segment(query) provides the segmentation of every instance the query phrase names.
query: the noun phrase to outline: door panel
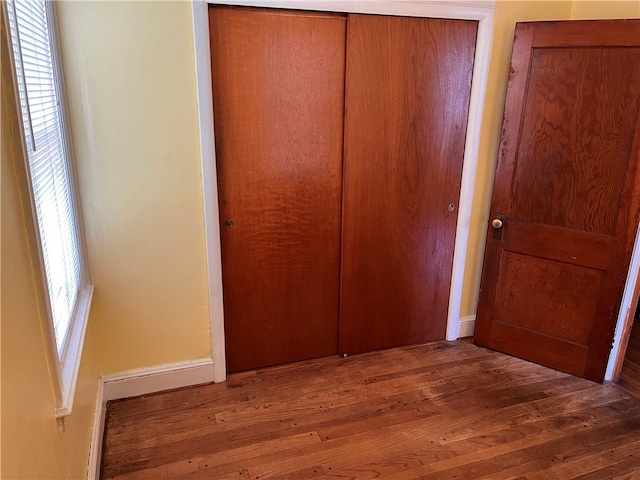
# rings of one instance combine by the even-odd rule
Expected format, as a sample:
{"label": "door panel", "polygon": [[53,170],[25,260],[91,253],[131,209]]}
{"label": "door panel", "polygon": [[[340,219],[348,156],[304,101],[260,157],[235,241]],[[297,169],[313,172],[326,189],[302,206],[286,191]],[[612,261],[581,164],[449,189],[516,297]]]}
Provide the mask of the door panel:
{"label": "door panel", "polygon": [[613,234],[616,218],[611,212],[617,210],[626,174],[626,162],[620,164],[620,159],[628,159],[636,120],[635,116],[626,114],[627,107],[634,105],[637,98],[637,87],[628,82],[637,72],[640,49],[595,48],[533,48],[530,75],[521,130],[520,148],[516,160],[514,181],[512,185],[512,217],[526,222],[558,226],[592,233]]}
{"label": "door panel", "polygon": [[517,24],[490,218],[505,215],[502,228],[489,228],[474,342],[600,382],[603,378],[638,222],[639,202],[638,159],[640,96],[640,21],[545,22]]}
{"label": "door panel", "polygon": [[[349,14],[347,43],[343,236],[340,353],[351,354],[440,339],[445,335],[455,233],[477,26],[475,22]],[[447,210],[450,202],[455,210]]]}
{"label": "door panel", "polygon": [[[505,251],[503,255],[501,277],[498,285],[494,315],[496,319],[510,319],[511,325],[582,344],[587,344],[590,333],[590,327],[597,303],[598,294],[602,286],[603,272],[592,269],[587,269],[574,265]],[[541,304],[546,306],[546,314],[542,317],[536,307]]]}
{"label": "door panel", "polygon": [[346,18],[339,15],[213,6],[210,10],[210,26],[215,130],[221,229],[227,366],[231,372],[337,353],[338,338],[339,280]]}

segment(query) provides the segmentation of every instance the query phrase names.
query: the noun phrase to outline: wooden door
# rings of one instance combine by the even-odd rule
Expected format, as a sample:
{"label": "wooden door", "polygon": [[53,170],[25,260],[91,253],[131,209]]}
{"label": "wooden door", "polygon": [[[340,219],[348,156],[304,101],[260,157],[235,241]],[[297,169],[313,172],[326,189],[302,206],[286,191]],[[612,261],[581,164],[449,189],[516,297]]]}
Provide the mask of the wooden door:
{"label": "wooden door", "polygon": [[345,147],[340,353],[352,354],[445,338],[445,334],[457,213],[477,27],[477,22],[349,14],[348,23],[346,82]]}
{"label": "wooden door", "polygon": [[638,173],[640,130],[638,119],[640,108],[640,21],[553,22],[517,24],[490,219],[503,215],[501,228],[489,228],[475,336],[476,343],[597,381],[603,379],[638,223],[640,180]]}
{"label": "wooden door", "polygon": [[346,19],[340,15],[226,7],[211,7],[210,24],[215,133],[220,211],[227,368],[231,372],[337,353],[339,297],[339,277]]}

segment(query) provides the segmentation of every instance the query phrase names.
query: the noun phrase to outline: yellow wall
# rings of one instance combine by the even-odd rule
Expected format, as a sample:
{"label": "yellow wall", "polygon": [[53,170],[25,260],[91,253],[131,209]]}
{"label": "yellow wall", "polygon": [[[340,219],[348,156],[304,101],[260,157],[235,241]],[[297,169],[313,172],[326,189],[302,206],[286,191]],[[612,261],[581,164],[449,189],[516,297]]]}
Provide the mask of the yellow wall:
{"label": "yellow wall", "polygon": [[612,0],[604,1],[592,1],[587,0],[583,1],[572,1],[571,19],[617,19],[640,18],[640,1],[636,0],[626,1],[616,1]]}
{"label": "yellow wall", "polygon": [[1,377],[2,381],[1,416],[1,464],[0,479],[77,479],[86,477],[88,453],[96,398],[98,376],[95,371],[94,352],[95,331],[88,331],[73,412],[67,418],[66,431],[60,434],[55,417],[55,397],[47,362],[41,310],[41,273],[35,252],[32,247],[34,231],[30,208],[26,203],[24,176],[19,175],[23,157],[17,155],[18,141],[14,98],[3,80],[2,86],[1,125],[1,254],[2,262],[0,280],[2,298],[1,309]]}
{"label": "yellow wall", "polygon": [[85,221],[90,270],[95,291],[90,320],[99,336],[98,355],[101,374],[211,356],[203,209],[192,26],[190,2],[90,2],[58,2],[58,13],[64,64]]}

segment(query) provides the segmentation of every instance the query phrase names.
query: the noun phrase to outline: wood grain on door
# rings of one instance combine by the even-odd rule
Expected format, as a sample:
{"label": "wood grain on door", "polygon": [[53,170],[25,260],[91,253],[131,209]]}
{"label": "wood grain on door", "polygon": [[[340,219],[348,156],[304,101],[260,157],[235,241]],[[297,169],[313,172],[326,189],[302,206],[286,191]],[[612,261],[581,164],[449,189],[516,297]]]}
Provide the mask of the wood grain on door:
{"label": "wood grain on door", "polygon": [[340,244],[346,18],[340,15],[215,6],[210,8],[210,25],[215,131],[221,229],[227,365],[230,372],[328,355],[337,353]]}
{"label": "wood grain on door", "polygon": [[638,175],[640,132],[640,21],[544,22],[517,24],[490,218],[502,213],[505,217],[502,239],[496,239],[489,227],[475,337],[477,343],[597,381],[603,379],[636,232],[640,210],[640,179]]}
{"label": "wood grain on door", "polygon": [[454,243],[477,28],[477,22],[352,14],[348,19],[346,83],[345,148],[341,294],[340,353],[351,354],[441,339],[445,336]]}

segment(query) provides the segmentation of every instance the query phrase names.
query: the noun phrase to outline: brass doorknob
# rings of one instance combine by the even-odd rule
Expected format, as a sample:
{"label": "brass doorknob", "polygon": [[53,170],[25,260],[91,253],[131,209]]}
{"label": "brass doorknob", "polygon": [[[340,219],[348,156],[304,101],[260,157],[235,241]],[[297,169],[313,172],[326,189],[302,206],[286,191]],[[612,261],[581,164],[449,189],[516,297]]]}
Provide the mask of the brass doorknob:
{"label": "brass doorknob", "polygon": [[499,229],[502,228],[503,224],[503,222],[502,220],[498,218],[494,218],[491,222],[491,226],[495,229]]}

